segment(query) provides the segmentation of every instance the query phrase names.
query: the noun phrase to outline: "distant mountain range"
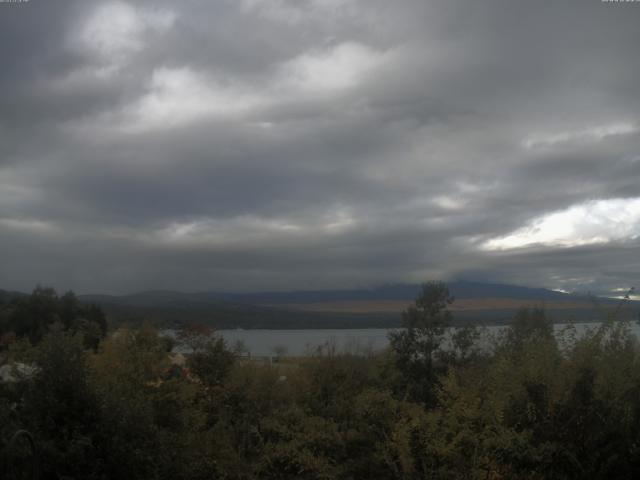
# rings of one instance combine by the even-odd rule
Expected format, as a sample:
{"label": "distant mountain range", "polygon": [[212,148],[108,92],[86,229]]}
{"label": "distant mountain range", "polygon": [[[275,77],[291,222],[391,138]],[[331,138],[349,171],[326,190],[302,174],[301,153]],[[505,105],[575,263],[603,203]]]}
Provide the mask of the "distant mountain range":
{"label": "distant mountain range", "polygon": [[[100,305],[114,323],[137,323],[145,319],[163,325],[172,325],[188,322],[203,322],[219,328],[340,328],[391,327],[400,325],[400,314],[419,294],[421,286],[414,284],[395,284],[366,289],[290,291],[285,292],[235,293],[205,292],[187,293],[176,291],[156,290],[124,295],[79,295],[81,301]],[[456,321],[462,323],[508,323],[519,308],[536,305],[543,306],[555,321],[580,321],[601,319],[616,307],[620,300],[607,298],[592,299],[584,295],[570,294],[542,288],[534,288],[502,284],[461,281],[448,282],[449,290],[455,298],[452,310]],[[638,302],[631,302],[618,312],[626,318],[637,318]],[[0,291],[0,301],[21,293]]]}
{"label": "distant mountain range", "polygon": [[[81,300],[98,303],[116,318],[126,319],[147,318],[169,324],[188,321],[199,321],[211,324],[219,328],[339,328],[391,327],[400,325],[400,313],[415,300],[421,289],[418,284],[396,284],[367,289],[291,291],[285,292],[234,293],[205,292],[191,293],[172,291],[148,291],[122,296],[88,295],[81,296]],[[492,324],[509,322],[519,308],[535,305],[543,306],[555,321],[578,321],[602,319],[620,300],[600,298],[593,300],[584,295],[569,294],[548,289],[466,281],[448,282],[449,289],[456,300],[452,306],[455,321],[462,323],[481,323]],[[623,312],[629,319],[637,315],[628,306]]]}
{"label": "distant mountain range", "polygon": [[[167,303],[186,302],[198,303],[227,302],[258,305],[273,304],[281,305],[344,301],[413,301],[420,292],[421,286],[417,284],[393,284],[367,289],[333,290],[310,290],[275,292],[243,293],[230,293],[208,292],[188,293],[166,290],[154,290],[119,296],[103,295],[81,295],[82,299],[103,303],[111,303],[141,306],[156,306]],[[502,284],[495,284],[466,281],[456,281],[447,283],[451,293],[457,299],[504,298],[537,301],[585,298],[580,296],[542,288],[534,288]]]}
{"label": "distant mountain range", "polygon": [[17,297],[23,296],[27,295],[25,293],[21,292],[13,291],[9,291],[0,289],[0,304],[7,302]]}

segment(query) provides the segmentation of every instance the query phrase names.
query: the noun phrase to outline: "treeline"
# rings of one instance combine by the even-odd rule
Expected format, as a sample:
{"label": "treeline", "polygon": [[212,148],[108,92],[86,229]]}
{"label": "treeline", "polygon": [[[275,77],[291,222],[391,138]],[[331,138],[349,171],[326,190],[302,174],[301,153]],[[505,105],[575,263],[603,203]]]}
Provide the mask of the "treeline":
{"label": "treeline", "polygon": [[60,323],[63,328],[70,333],[80,333],[86,345],[95,349],[102,338],[106,335],[108,327],[106,318],[101,308],[93,304],[84,304],[80,302],[75,294],[70,291],[60,296],[51,288],[38,287],[29,295],[13,295],[0,298],[0,348],[9,344],[17,338],[26,339],[33,344],[38,344],[54,323]]}
{"label": "treeline", "polygon": [[[8,364],[32,366],[15,372],[16,380],[0,384],[0,445],[4,478],[13,478],[39,465],[42,478],[111,479],[423,479],[525,479],[634,478],[640,474],[640,346],[626,324],[612,320],[581,336],[569,327],[558,340],[542,309],[521,310],[508,330],[480,349],[479,331],[469,327],[445,334],[452,317],[447,308],[453,300],[443,283],[426,283],[414,306],[403,313],[403,329],[391,336],[389,350],[363,356],[324,347],[314,357],[287,359],[273,365],[255,363],[230,351],[221,339],[202,328],[185,329],[182,340],[194,350],[182,368],[171,364],[171,344],[148,325],[135,329],[123,328],[100,340],[95,349],[80,321],[65,324],[58,309],[45,331],[33,336],[28,328],[2,350]],[[35,457],[26,439],[29,434],[37,447]],[[23,440],[15,441],[16,432],[25,432]]]}

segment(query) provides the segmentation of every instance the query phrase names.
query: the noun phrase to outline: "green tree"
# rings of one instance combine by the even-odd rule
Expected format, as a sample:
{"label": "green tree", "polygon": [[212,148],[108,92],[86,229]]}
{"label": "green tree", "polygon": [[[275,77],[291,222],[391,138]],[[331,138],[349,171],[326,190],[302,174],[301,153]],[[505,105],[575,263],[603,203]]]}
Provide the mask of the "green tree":
{"label": "green tree", "polygon": [[98,471],[97,453],[92,437],[94,433],[98,429],[99,419],[98,401],[89,385],[87,357],[81,336],[64,331],[62,324],[53,324],[49,333],[45,335],[33,353],[35,358],[35,368],[33,376],[26,379],[21,385],[24,389],[21,406],[18,411],[27,429],[34,434],[40,447],[42,463],[42,470],[46,478],[91,478]]}
{"label": "green tree", "polygon": [[226,344],[223,338],[215,336],[211,338],[197,350],[190,354],[187,361],[187,365],[193,373],[206,385],[221,385],[228,377],[234,364],[236,357],[235,353],[227,349]]}
{"label": "green tree", "polygon": [[18,337],[26,337],[33,343],[38,343],[46,333],[49,327],[54,323],[61,320],[59,314],[59,301],[56,292],[52,288],[48,288],[37,286],[30,296],[20,298],[15,300],[10,307],[10,311],[8,321],[8,329],[14,332]]}
{"label": "green tree", "polygon": [[554,339],[553,328],[553,322],[547,316],[543,307],[532,307],[530,308],[521,308],[516,314],[507,332],[507,340],[513,348],[517,349],[521,347],[524,341],[534,335],[547,339]]}
{"label": "green tree", "polygon": [[446,329],[450,324],[452,317],[448,307],[454,300],[445,284],[441,282],[428,282],[422,285],[422,290],[412,306],[408,307],[402,314],[402,329],[389,334],[390,344],[395,354],[396,362],[398,368],[405,378],[405,385],[408,391],[413,398],[432,407],[436,399],[434,390],[436,385],[438,369],[436,364]]}
{"label": "green tree", "polygon": [[227,348],[226,343],[222,337],[215,334],[214,330],[204,325],[198,324],[188,324],[178,334],[178,340],[191,350],[188,356],[187,365],[191,371],[207,386],[221,385],[229,375],[236,359],[236,354]]}
{"label": "green tree", "polygon": [[107,323],[105,315],[97,305],[83,305],[78,299],[74,293],[70,291],[59,297],[54,289],[37,286],[31,295],[17,298],[5,307],[0,324],[0,331],[13,332],[17,337],[28,338],[31,343],[37,344],[48,331],[54,323],[60,322],[63,328],[73,333],[80,332],[87,347],[96,349],[100,340],[105,337],[107,330]]}

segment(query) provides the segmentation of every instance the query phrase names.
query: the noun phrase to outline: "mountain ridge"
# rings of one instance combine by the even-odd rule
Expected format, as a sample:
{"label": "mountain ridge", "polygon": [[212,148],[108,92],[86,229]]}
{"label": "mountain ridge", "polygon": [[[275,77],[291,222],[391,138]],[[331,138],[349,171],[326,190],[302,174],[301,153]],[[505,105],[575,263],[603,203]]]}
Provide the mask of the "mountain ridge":
{"label": "mountain ridge", "polygon": [[[400,283],[360,289],[293,290],[289,291],[269,291],[250,293],[229,293],[210,291],[195,292],[191,293],[172,290],[151,290],[122,295],[78,295],[82,300],[89,301],[146,306],[170,303],[192,302],[197,303],[231,303],[261,305],[279,305],[345,301],[381,301],[386,300],[413,301],[420,292],[421,285]],[[587,300],[588,296],[571,293],[566,293],[539,287],[529,287],[506,284],[474,282],[465,280],[458,280],[447,283],[451,293],[455,299],[503,298],[537,301],[554,300]],[[599,301],[612,302],[617,300],[605,297],[598,297]]]}
{"label": "mountain ridge", "polygon": [[[300,329],[319,328],[391,328],[401,326],[401,312],[415,300],[421,288],[419,284],[393,284],[369,288],[337,290],[308,290],[284,292],[232,293],[212,292],[197,292],[191,293],[169,290],[150,290],[124,295],[78,295],[81,302],[98,304],[105,312],[112,326],[149,321],[161,327],[175,327],[189,323],[204,323],[216,328]],[[614,310],[618,311],[619,299],[565,293],[543,288],[536,288],[494,283],[484,283],[459,280],[447,283],[455,300],[451,307],[456,324],[507,324],[513,319],[517,310],[524,307],[543,306],[552,322],[603,320]],[[631,302],[620,313],[627,319],[637,318],[636,310],[640,302]],[[22,295],[13,291],[10,295]]]}

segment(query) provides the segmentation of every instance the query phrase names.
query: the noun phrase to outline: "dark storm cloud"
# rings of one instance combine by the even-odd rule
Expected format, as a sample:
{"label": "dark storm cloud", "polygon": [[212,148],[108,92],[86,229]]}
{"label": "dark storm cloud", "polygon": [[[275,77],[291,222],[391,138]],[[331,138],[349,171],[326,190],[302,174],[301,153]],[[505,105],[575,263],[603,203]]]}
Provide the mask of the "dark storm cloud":
{"label": "dark storm cloud", "polygon": [[26,289],[39,282],[82,291],[122,292],[150,288],[172,288],[185,290],[344,287],[433,278],[465,277],[573,289],[606,290],[634,284],[639,233],[640,99],[637,93],[640,6],[634,4],[569,1],[551,2],[463,1],[254,0],[211,2],[44,2],[33,0],[25,4],[0,4],[0,196],[0,287]]}

